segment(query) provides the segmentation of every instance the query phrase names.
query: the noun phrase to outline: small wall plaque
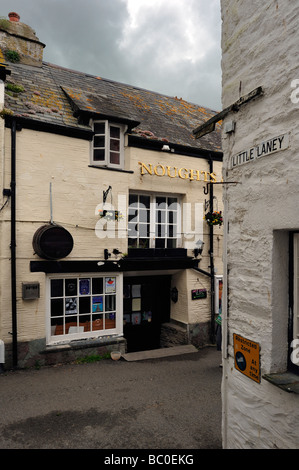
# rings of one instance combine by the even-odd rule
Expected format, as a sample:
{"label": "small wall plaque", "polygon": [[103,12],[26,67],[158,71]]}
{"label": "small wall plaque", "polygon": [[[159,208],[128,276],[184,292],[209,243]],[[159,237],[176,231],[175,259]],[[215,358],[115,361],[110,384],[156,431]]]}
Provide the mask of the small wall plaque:
{"label": "small wall plaque", "polygon": [[36,299],[40,297],[40,284],[37,282],[33,282],[35,283],[22,283],[22,296],[23,300],[29,300]]}
{"label": "small wall plaque", "polygon": [[192,300],[203,299],[203,298],[207,298],[207,290],[205,289],[195,289],[191,291],[192,299]]}

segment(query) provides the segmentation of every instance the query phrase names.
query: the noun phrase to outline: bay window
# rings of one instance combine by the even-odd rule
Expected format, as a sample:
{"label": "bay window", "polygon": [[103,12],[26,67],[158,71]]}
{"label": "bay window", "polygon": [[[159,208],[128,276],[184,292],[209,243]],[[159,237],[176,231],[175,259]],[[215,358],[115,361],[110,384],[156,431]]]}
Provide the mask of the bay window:
{"label": "bay window", "polygon": [[49,276],[48,281],[48,289],[47,298],[49,315],[48,320],[49,329],[48,342],[57,342],[79,338],[109,335],[122,333],[122,305],[121,300],[119,276],[115,275],[105,275],[85,274],[83,275],[57,275]]}

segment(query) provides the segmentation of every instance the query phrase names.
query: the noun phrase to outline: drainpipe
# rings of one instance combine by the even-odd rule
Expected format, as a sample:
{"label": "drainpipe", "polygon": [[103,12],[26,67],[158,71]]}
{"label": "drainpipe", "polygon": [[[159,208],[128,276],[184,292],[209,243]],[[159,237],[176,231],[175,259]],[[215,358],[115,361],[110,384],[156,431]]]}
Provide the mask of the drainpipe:
{"label": "drainpipe", "polygon": [[13,352],[13,366],[17,367],[18,362],[17,339],[17,316],[16,293],[16,120],[13,118],[11,128],[11,247],[11,293],[12,315],[12,325],[13,347],[12,354]]}
{"label": "drainpipe", "polygon": [[[215,315],[215,290],[214,267],[214,255],[213,250],[214,246],[213,242],[214,236],[214,228],[211,224],[210,228],[209,241],[210,251],[209,249],[210,258],[210,262],[211,284],[211,327],[210,325],[211,331],[210,336],[212,344],[216,343],[215,342],[215,323],[214,319]],[[210,206],[210,210],[212,213],[214,209],[213,202],[214,197],[213,186],[213,182],[208,186],[210,186],[210,200],[209,202]],[[211,154],[209,156],[209,169],[211,175],[213,172],[213,160]]]}

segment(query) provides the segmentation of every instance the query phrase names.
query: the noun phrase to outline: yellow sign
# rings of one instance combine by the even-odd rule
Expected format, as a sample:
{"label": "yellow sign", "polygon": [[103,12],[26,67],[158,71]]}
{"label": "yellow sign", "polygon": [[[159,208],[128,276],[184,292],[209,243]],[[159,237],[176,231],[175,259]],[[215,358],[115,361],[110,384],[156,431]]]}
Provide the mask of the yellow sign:
{"label": "yellow sign", "polygon": [[[202,170],[203,171],[193,169],[174,167],[166,165],[159,164],[155,165],[151,164],[146,164],[142,162],[137,162],[140,166],[140,174],[143,175],[147,174],[156,176],[161,177],[166,176],[170,178],[176,178],[187,179],[191,181],[195,180],[197,181],[210,182],[212,183],[217,182],[217,177],[216,173]],[[219,182],[223,182],[222,177]]]}
{"label": "yellow sign", "polygon": [[234,352],[235,368],[248,377],[257,382],[260,383],[260,348],[259,344],[250,340],[244,338],[239,335],[234,334]]}

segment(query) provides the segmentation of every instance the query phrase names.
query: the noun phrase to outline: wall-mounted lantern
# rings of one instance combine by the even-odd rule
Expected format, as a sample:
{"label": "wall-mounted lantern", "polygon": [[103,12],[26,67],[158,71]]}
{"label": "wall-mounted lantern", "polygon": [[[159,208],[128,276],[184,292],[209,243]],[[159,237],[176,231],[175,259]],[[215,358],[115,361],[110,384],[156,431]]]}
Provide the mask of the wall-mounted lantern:
{"label": "wall-mounted lantern", "polygon": [[203,241],[199,239],[196,243],[196,247],[193,250],[194,257],[198,257],[197,256],[202,254],[203,249],[204,245],[204,242]]}

